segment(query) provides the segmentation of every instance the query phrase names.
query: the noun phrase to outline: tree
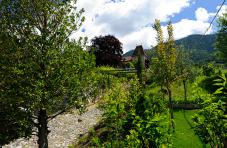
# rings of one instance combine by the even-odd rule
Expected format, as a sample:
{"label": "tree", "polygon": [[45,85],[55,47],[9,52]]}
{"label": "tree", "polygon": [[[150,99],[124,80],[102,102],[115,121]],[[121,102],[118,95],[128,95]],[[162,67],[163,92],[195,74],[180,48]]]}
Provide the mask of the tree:
{"label": "tree", "polygon": [[155,69],[157,76],[156,78],[160,85],[166,89],[168,94],[169,102],[170,117],[171,123],[171,127],[174,128],[174,124],[173,119],[174,118],[173,114],[172,97],[172,93],[171,88],[174,81],[176,81],[177,77],[176,72],[176,53],[175,42],[173,36],[173,28],[170,21],[167,27],[168,33],[168,38],[166,42],[164,42],[163,33],[162,28],[161,30],[161,25],[159,20],[155,20],[154,29],[156,30],[157,34],[157,35],[156,39],[158,44],[156,48],[157,60],[156,59]]}
{"label": "tree", "polygon": [[110,66],[116,66],[114,67],[121,66],[122,64],[122,53],[123,55],[122,47],[122,43],[115,37],[111,35],[106,35],[108,36],[102,36],[96,37],[92,39],[92,48],[94,49],[94,53],[96,58],[96,65],[99,66],[105,65]]}
{"label": "tree", "polygon": [[227,55],[227,9],[226,12],[221,16],[220,16],[218,21],[219,25],[219,29],[217,35],[216,44],[216,48],[220,51],[222,58],[226,63],[227,61],[227,57],[226,59]]}
{"label": "tree", "polygon": [[181,81],[182,79],[184,90],[184,94],[185,104],[187,101],[187,81],[194,78],[192,77],[194,76],[192,70],[192,59],[191,61],[189,53],[184,49],[185,48],[180,47],[181,49],[182,50],[178,50],[177,57],[176,67],[177,71],[177,75],[180,76]]}
{"label": "tree", "polygon": [[[82,91],[85,85],[89,83],[88,78],[90,69],[94,66],[89,54],[81,48],[81,46],[74,41],[69,41],[69,36],[80,27],[85,18],[82,15],[84,9],[77,11],[74,3],[69,0],[68,1],[56,0],[52,1],[46,0],[25,0],[5,1],[0,1],[0,35],[0,80],[0,106],[6,106],[7,112],[2,114],[12,115],[11,120],[0,122],[0,124],[11,123],[16,121],[16,124],[28,124],[32,121],[31,126],[36,129],[32,134],[37,134],[39,147],[44,148],[48,148],[48,141],[47,137],[49,133],[48,126],[49,121],[70,108],[80,103],[84,99]],[[18,118],[18,114],[14,113],[17,109],[19,114],[19,112],[26,113],[26,118],[20,114],[21,118]],[[8,142],[4,139],[0,144]],[[24,130],[20,136],[25,136]],[[7,110],[14,106],[16,109]],[[20,126],[15,126],[17,130]]]}
{"label": "tree", "polygon": [[2,99],[0,102],[0,143],[0,147],[3,145],[8,143],[9,142],[21,137],[27,137],[31,135],[32,133],[32,127],[31,114],[32,113],[27,110],[23,110],[17,106],[19,105],[17,104],[12,104],[9,102],[5,101],[5,103],[4,104]]}

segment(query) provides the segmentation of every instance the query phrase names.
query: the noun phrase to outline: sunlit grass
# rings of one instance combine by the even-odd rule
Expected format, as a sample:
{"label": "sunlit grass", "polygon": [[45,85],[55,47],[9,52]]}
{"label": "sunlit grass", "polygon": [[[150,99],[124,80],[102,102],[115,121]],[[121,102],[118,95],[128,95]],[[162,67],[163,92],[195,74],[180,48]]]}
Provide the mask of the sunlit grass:
{"label": "sunlit grass", "polygon": [[179,111],[174,111],[174,115],[175,127],[176,127],[175,132],[173,135],[173,147],[176,148],[202,148],[204,147],[203,143],[202,143],[197,135],[196,136],[192,128],[193,124],[192,120],[192,116],[198,111],[194,110],[188,110],[182,111],[184,110],[177,110]]}

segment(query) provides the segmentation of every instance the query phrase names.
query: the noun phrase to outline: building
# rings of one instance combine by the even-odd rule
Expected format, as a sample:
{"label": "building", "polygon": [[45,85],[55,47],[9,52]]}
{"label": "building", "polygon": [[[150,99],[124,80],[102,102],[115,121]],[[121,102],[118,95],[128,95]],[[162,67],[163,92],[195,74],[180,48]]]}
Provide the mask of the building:
{"label": "building", "polygon": [[127,63],[133,62],[137,60],[140,55],[141,57],[141,59],[144,64],[145,68],[146,67],[148,66],[146,65],[148,61],[149,61],[147,56],[146,53],[145,53],[143,48],[142,45],[138,45],[138,47],[137,45],[135,49],[132,54],[132,55],[124,57],[123,58],[123,62],[125,65],[129,65]]}

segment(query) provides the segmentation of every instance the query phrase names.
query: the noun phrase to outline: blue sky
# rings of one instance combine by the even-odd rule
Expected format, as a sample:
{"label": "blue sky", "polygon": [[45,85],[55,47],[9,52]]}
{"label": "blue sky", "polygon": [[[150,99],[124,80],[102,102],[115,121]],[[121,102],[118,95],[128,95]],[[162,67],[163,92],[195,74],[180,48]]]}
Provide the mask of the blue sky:
{"label": "blue sky", "polygon": [[[184,18],[191,19],[196,19],[194,13],[199,7],[205,8],[207,11],[213,13],[217,11],[217,6],[221,5],[223,1],[224,0],[195,0],[190,7],[188,7],[184,9],[178,14],[171,19],[173,23],[179,22],[182,19],[186,19]],[[217,22],[215,21],[213,24],[213,26],[216,32],[216,30]],[[211,23],[211,21],[213,17],[212,16],[209,20]]]}
{"label": "blue sky", "polygon": [[[193,34],[203,34],[208,27],[211,20],[217,11],[217,7],[220,6],[223,0],[91,0],[78,0],[77,4],[78,8],[85,8],[85,13],[84,13],[86,20],[81,28],[78,32],[73,35],[74,39],[80,36],[85,37],[85,36],[91,39],[96,36],[105,35],[113,35],[119,39],[123,44],[123,48],[124,52],[133,49],[138,45],[142,45],[146,48],[150,48],[151,46],[155,46],[156,42],[155,37],[156,37],[156,33],[152,27],[155,19],[160,19],[163,28],[164,36],[167,34],[166,29],[166,25],[169,20],[171,20],[174,28],[174,35],[175,39],[179,39],[187,36]],[[216,25],[217,27],[216,20],[206,34],[215,33],[216,29],[217,31]],[[227,7],[226,3],[221,12],[222,14]]]}
{"label": "blue sky", "polygon": [[194,13],[199,7],[203,7],[204,8],[209,12],[216,12],[217,10],[216,8],[224,1],[222,0],[197,0],[193,2],[191,6],[184,9],[172,19],[174,21],[172,22],[177,22],[181,20],[182,19],[186,18],[191,19],[195,19]]}

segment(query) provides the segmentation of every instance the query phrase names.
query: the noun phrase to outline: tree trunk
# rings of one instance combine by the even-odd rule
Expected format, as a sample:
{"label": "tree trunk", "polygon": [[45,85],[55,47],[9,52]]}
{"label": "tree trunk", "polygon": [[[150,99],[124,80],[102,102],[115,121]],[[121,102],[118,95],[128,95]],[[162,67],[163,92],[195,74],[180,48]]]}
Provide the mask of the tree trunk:
{"label": "tree trunk", "polygon": [[224,139],[223,147],[226,148],[227,148],[227,138]]}
{"label": "tree trunk", "polygon": [[170,118],[171,122],[170,120],[171,125],[171,129],[172,127],[174,132],[175,129],[175,125],[173,120],[174,118],[173,110],[172,97],[172,93],[170,88],[167,88],[169,100],[169,108]]}
{"label": "tree trunk", "polygon": [[39,111],[38,118],[38,142],[39,148],[48,148],[48,133],[49,133],[47,125],[48,121],[47,123],[47,115],[46,110],[42,109]]}
{"label": "tree trunk", "polygon": [[185,109],[186,107],[187,97],[187,93],[186,80],[183,80],[184,92],[184,103],[185,101],[184,105],[185,103]]}
{"label": "tree trunk", "polygon": [[165,94],[162,84],[161,87],[162,98],[164,101],[165,97],[166,93]]}

